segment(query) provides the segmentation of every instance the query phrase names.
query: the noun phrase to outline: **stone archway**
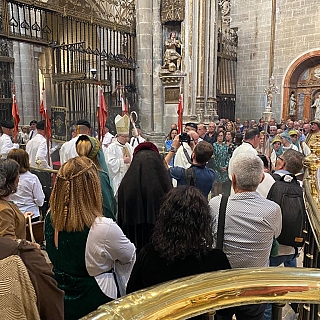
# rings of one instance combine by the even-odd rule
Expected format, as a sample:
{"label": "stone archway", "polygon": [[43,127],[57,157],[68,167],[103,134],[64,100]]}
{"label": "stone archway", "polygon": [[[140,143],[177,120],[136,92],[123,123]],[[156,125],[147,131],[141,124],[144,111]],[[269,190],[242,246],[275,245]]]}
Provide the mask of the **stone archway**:
{"label": "stone archway", "polygon": [[317,49],[302,55],[293,62],[289,67],[285,75],[283,86],[283,94],[282,117],[286,119],[289,117],[289,102],[290,96],[293,92],[297,101],[296,108],[296,113],[294,116],[295,119],[302,118],[311,118],[314,113],[310,108],[314,99],[316,92],[319,92],[320,88],[320,77],[317,76],[316,71],[320,65],[320,49]]}

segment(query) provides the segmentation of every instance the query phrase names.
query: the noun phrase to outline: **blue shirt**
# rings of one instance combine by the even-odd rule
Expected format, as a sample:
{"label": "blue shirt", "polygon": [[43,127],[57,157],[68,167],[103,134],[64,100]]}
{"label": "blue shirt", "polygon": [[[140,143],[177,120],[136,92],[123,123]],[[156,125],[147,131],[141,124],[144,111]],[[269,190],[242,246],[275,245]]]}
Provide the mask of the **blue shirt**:
{"label": "blue shirt", "polygon": [[[201,191],[203,195],[207,198],[209,193],[211,190],[215,180],[215,174],[214,170],[205,166],[195,166],[193,165],[194,170],[196,179],[196,187]],[[173,167],[168,169],[172,178],[177,180],[177,184],[180,185],[184,185],[186,184],[185,177],[185,169],[181,167]]]}

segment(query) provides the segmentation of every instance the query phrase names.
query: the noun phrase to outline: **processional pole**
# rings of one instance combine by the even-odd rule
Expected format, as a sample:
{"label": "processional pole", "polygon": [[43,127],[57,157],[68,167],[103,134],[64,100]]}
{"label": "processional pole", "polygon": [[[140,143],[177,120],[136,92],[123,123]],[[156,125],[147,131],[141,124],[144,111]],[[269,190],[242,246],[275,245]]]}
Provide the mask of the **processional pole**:
{"label": "processional pole", "polygon": [[273,73],[274,69],[274,50],[275,38],[276,16],[276,0],[272,0],[271,24],[270,40],[269,67],[269,86],[264,90],[265,96],[265,110],[263,113],[263,117],[265,121],[264,136],[264,145],[263,152],[266,156],[270,157],[270,143],[267,131],[269,122],[270,122],[272,115],[272,106],[273,94],[277,93],[279,89],[275,84]]}

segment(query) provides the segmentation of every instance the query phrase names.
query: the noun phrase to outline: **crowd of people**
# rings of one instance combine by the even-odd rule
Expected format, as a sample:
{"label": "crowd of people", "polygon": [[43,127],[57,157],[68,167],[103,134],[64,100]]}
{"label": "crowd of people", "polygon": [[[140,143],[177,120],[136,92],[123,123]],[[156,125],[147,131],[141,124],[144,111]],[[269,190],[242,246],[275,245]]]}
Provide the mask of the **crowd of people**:
{"label": "crowd of people", "polygon": [[[270,188],[275,182],[272,172],[282,175],[297,175],[302,172],[302,161],[310,152],[310,146],[320,135],[320,120],[283,121],[277,124],[272,118],[267,126],[261,118],[259,122],[222,119],[218,125],[212,122],[208,124],[185,123],[184,132],[179,133],[174,123],[165,142],[167,153],[162,156],[155,144],[145,140],[139,125],[130,133],[130,121],[128,115],[115,117],[117,136],[112,136],[108,131],[101,142],[91,135],[91,124],[86,120],[79,120],[74,128],[72,138],[61,146],[60,153],[60,168],[57,174],[50,199],[50,208],[45,217],[46,249],[52,264],[52,269],[45,261],[37,245],[26,242],[26,217],[32,216],[35,221],[39,219],[39,208],[43,203],[44,196],[38,178],[30,172],[30,167],[40,163],[45,167],[50,167],[50,158],[44,151],[43,143],[45,127],[44,121],[29,124],[37,127],[30,131],[25,151],[18,148],[11,140],[13,127],[12,122],[2,122],[2,134],[0,142],[0,236],[15,242],[0,241],[1,248],[14,248],[6,250],[8,256],[29,246],[32,250],[26,250],[22,260],[28,259],[28,252],[42,267],[40,272],[35,272],[33,264],[26,264],[33,276],[30,280],[35,287],[42,280],[41,290],[36,290],[39,300],[38,309],[40,316],[55,309],[59,319],[77,319],[96,309],[100,305],[128,293],[166,281],[194,274],[225,269],[276,266],[283,262],[295,267],[297,254],[293,247],[278,245],[279,250],[270,255],[275,241],[283,229],[280,206],[267,198]],[[238,320],[269,320],[271,315],[265,314],[266,304],[233,308],[220,312],[217,319],[230,320],[234,313]],[[54,299],[50,307],[46,306],[49,302],[41,294],[42,290],[50,290]],[[221,233],[219,214],[224,211],[225,217],[224,226]]]}

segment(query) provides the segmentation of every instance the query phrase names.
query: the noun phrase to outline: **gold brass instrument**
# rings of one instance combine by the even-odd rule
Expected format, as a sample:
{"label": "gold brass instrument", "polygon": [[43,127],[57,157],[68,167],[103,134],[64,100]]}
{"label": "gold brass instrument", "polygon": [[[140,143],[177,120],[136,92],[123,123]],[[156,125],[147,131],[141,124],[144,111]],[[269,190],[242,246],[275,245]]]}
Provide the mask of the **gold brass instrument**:
{"label": "gold brass instrument", "polygon": [[283,302],[320,303],[320,269],[296,268],[285,268],[272,267],[268,268],[233,269],[201,274],[175,280],[145,289],[136,292],[100,306],[97,310],[81,319],[118,320],[132,319],[136,320],[175,319],[184,319],[201,314],[228,307],[269,302]]}

